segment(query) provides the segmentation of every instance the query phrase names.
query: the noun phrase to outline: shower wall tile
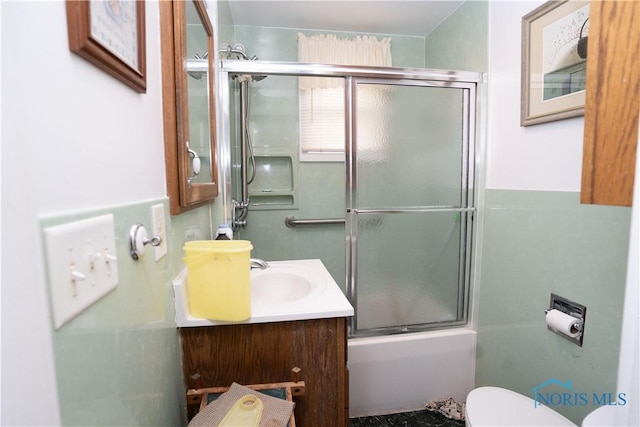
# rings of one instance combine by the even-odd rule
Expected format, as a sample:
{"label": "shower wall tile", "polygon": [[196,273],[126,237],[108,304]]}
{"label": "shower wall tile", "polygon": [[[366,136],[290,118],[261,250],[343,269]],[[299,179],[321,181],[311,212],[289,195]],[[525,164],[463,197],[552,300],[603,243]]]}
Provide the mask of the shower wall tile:
{"label": "shower wall tile", "polygon": [[292,29],[242,26],[236,26],[235,29],[236,42],[241,43],[245,46],[248,56],[255,55],[261,60],[272,61],[297,61],[297,31]]}
{"label": "shower wall tile", "polygon": [[424,47],[425,39],[422,37],[410,37],[388,36],[392,38],[392,59],[394,67],[418,68],[422,68],[425,66]]}
{"label": "shower wall tile", "polygon": [[[52,334],[62,425],[111,426],[142,425],[169,426],[182,425],[186,419],[184,390],[173,300],[172,280],[184,267],[182,261],[182,244],[186,239],[210,238],[210,207],[204,207],[176,216],[169,216],[167,198],[40,218],[40,229],[109,213],[114,214],[119,284],[115,289],[61,328]],[[162,202],[165,208],[168,254],[156,263],[151,250],[137,262],[129,256],[128,231],[132,224],[139,222],[151,229],[151,206]]]}
{"label": "shower wall tile", "polygon": [[[533,388],[553,377],[563,382],[570,380],[577,393],[615,393],[630,221],[630,208],[580,205],[578,193],[561,192],[486,190],[484,219],[484,236],[481,251],[481,277],[474,282],[479,286],[476,386],[494,385],[511,389],[533,398]],[[583,347],[578,346],[547,330],[544,311],[549,305],[550,292],[587,306],[587,312]],[[590,405],[578,406],[567,405],[552,408],[579,424],[584,416],[596,407]]]}
{"label": "shower wall tile", "polygon": [[466,1],[440,25],[425,38],[425,67],[430,68],[477,71],[487,71],[488,51],[488,0]]}
{"label": "shower wall tile", "polygon": [[215,47],[219,48],[222,43],[231,41],[235,39],[234,32],[234,20],[230,8],[229,0],[219,0],[217,3],[217,29],[218,33],[215,41],[216,45]]}
{"label": "shower wall tile", "polygon": [[219,40],[223,41],[216,46],[219,50],[223,43],[230,43],[225,40],[235,40],[235,27],[232,25],[218,25],[218,34]]}

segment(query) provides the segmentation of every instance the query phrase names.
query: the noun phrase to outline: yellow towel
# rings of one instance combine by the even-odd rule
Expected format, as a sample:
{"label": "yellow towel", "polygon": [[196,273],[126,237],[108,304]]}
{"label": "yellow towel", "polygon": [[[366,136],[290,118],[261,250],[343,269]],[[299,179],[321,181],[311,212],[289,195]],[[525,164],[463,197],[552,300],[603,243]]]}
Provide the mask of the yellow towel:
{"label": "yellow towel", "polygon": [[263,404],[263,409],[260,423],[260,427],[286,427],[295,405],[295,403],[263,394],[233,382],[229,390],[208,405],[189,422],[188,427],[217,427],[223,419],[227,413],[237,401],[247,394],[251,394],[259,397]]}

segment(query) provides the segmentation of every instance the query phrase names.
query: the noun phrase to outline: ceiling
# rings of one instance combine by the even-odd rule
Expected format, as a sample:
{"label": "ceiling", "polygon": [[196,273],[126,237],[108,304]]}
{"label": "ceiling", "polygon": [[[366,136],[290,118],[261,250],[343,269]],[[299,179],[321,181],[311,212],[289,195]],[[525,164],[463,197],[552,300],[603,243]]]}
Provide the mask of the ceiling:
{"label": "ceiling", "polygon": [[463,3],[463,0],[353,0],[349,1],[319,0],[283,0],[279,1],[263,0],[230,0],[229,5],[235,25],[321,30],[400,35],[426,36]]}

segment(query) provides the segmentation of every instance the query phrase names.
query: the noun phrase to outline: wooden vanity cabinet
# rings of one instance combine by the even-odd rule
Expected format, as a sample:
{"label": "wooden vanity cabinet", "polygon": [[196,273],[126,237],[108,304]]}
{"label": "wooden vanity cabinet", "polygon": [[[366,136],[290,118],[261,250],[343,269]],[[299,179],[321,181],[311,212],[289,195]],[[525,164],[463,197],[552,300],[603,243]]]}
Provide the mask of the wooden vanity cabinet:
{"label": "wooden vanity cabinet", "polygon": [[[299,379],[305,382],[306,394],[294,399],[296,406],[294,411],[297,427],[319,427],[348,426],[348,412],[347,329],[346,318],[329,318],[295,321],[254,324],[241,324],[218,326],[180,328],[180,336],[182,349],[183,371],[187,389],[231,385],[232,381],[241,384],[255,384],[291,381],[291,368],[300,367]],[[196,414],[193,409],[189,408],[189,418]]]}
{"label": "wooden vanity cabinet", "polygon": [[582,203],[630,206],[632,202],[638,134],[638,118],[640,107],[640,1],[592,1],[590,3],[590,26],[588,38],[586,99],[585,110],[584,148],[581,199]]}

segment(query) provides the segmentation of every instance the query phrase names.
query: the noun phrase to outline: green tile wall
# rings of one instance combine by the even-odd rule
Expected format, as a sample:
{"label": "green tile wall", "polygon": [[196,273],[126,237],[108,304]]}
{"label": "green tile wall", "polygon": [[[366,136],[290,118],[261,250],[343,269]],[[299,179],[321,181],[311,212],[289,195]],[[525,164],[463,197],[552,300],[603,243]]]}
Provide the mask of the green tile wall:
{"label": "green tile wall", "polygon": [[[110,213],[114,214],[119,278],[119,286],[68,323],[52,334],[62,424],[82,426],[125,426],[136,425],[175,426],[184,424],[186,417],[180,355],[173,302],[172,280],[182,269],[182,246],[185,239],[210,238],[210,207],[204,207],[173,217],[169,216],[167,199],[160,199],[131,204],[41,218],[41,228]],[[150,250],[137,262],[129,256],[128,241],[128,227],[137,222],[142,222],[150,233],[151,217],[151,206],[160,203],[164,204],[167,227],[168,254],[156,263]]]}
{"label": "green tile wall", "polygon": [[215,47],[218,48],[224,43],[229,43],[234,41],[234,24],[230,9],[229,1],[225,0],[221,0],[217,2],[217,10],[218,22],[217,26],[218,36],[214,42],[216,43]]}
{"label": "green tile wall", "polygon": [[488,1],[480,0],[465,2],[425,38],[425,66],[429,68],[476,71],[487,71],[488,51],[487,37],[488,33]]}
{"label": "green tile wall", "polygon": [[[486,190],[484,217],[484,237],[481,250],[481,277],[475,284],[479,287],[476,386],[492,385],[508,388],[533,398],[533,388],[552,378],[565,382],[570,379],[576,392],[593,393],[615,392],[622,307],[624,291],[630,220],[630,208],[580,205],[578,193],[532,191]],[[549,304],[550,292],[587,306],[587,314],[583,347],[578,346],[547,330],[544,313]],[[567,406],[552,407],[578,424],[595,406]]]}

